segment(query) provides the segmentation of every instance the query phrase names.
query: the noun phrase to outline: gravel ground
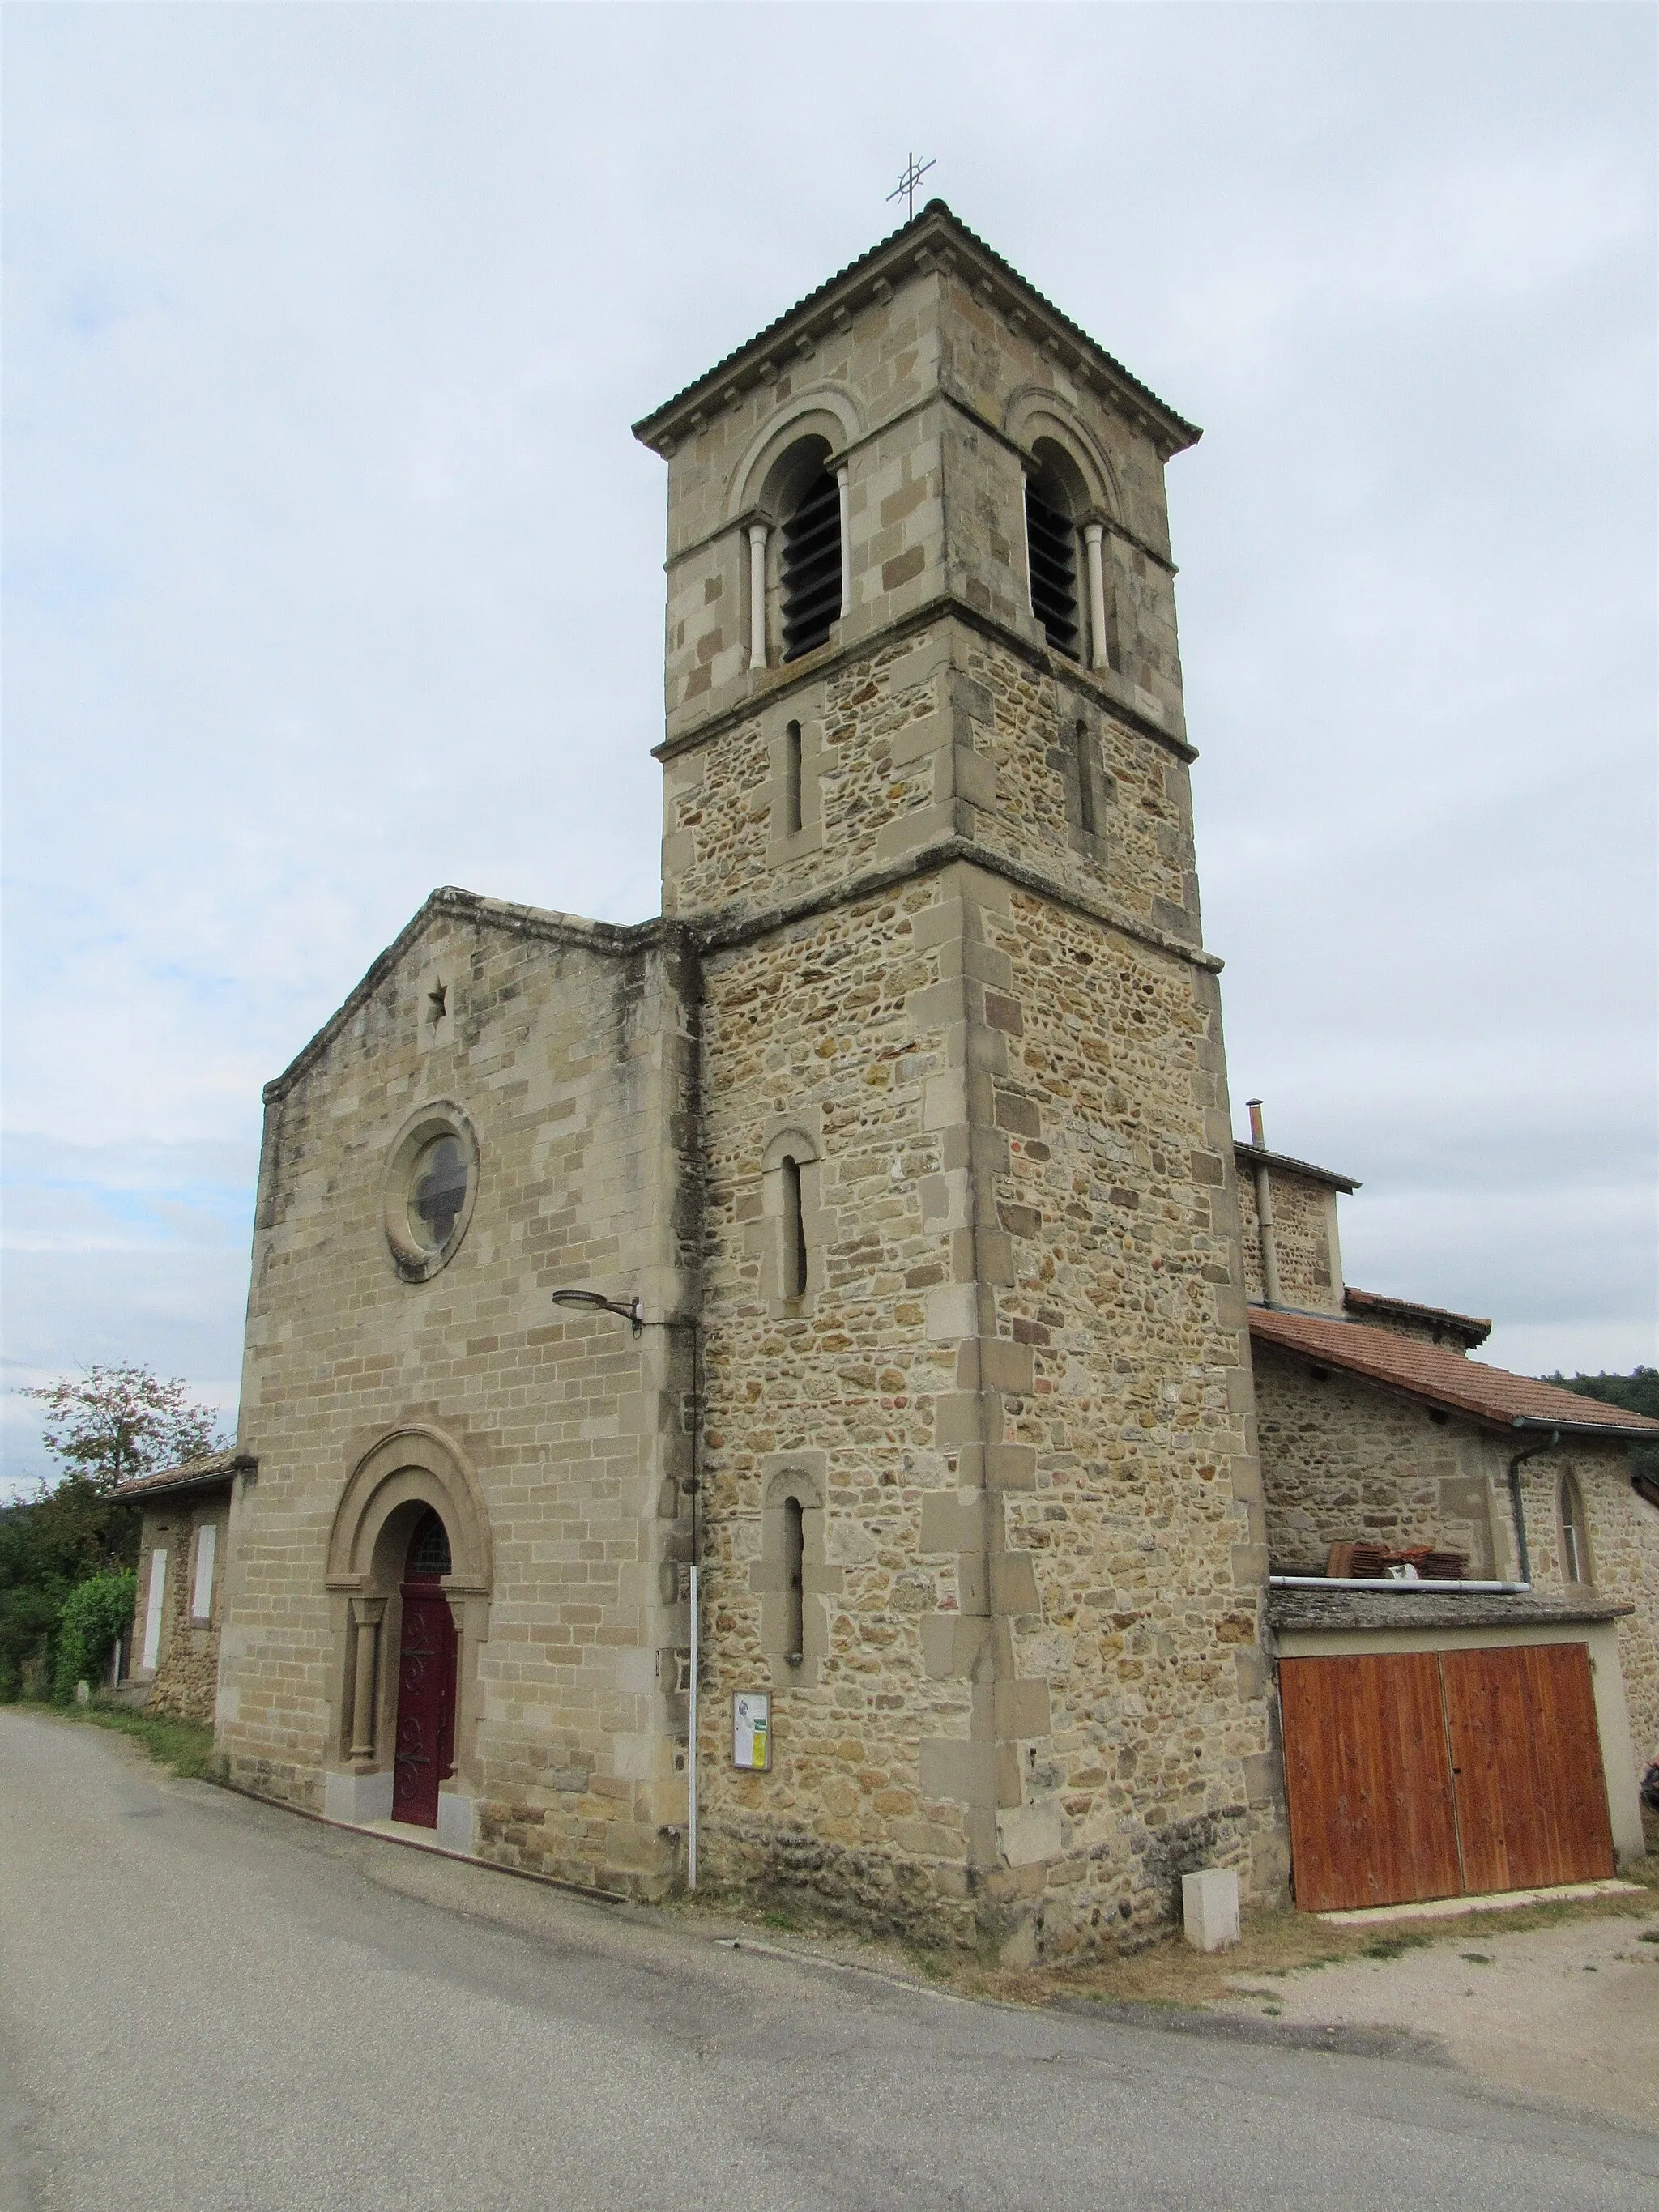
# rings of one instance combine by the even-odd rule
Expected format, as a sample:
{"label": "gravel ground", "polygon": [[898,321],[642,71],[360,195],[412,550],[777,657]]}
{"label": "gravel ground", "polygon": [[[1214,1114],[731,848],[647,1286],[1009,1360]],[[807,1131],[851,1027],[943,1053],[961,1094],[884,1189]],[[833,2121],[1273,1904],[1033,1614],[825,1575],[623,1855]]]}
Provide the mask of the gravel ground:
{"label": "gravel ground", "polygon": [[[1452,2063],[1491,2087],[1659,2128],[1659,1942],[1643,1942],[1644,1931],[1659,1936],[1659,1909],[1644,1919],[1601,1918],[1508,1935],[1437,1929],[1430,1944],[1386,1960],[1355,1959],[1273,1976],[1240,1977],[1235,1995],[1214,2009],[1279,2020],[1286,2025],[1389,2026],[1440,2038]],[[1378,1937],[1429,1932],[1436,1923],[1379,1927]]]}

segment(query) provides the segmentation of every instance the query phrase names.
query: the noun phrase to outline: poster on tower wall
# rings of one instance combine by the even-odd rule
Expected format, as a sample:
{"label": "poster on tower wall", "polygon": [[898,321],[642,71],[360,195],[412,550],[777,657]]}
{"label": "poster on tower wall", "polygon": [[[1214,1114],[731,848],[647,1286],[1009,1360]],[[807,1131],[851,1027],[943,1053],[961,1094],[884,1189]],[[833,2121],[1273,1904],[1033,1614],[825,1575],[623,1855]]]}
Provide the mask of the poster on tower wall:
{"label": "poster on tower wall", "polygon": [[733,1693],[732,1759],[736,1767],[750,1771],[769,1771],[770,1761],[769,1694],[751,1692]]}

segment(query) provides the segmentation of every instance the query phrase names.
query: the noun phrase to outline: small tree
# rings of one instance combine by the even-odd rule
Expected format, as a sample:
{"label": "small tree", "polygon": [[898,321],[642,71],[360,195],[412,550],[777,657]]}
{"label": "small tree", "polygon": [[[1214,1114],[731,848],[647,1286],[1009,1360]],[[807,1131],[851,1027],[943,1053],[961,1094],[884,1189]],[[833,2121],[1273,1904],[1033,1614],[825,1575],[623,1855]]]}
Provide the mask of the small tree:
{"label": "small tree", "polygon": [[54,1485],[43,1482],[34,1498],[0,1510],[0,1698],[51,1690],[57,1678],[56,1648],[64,1603],[81,1583],[135,1565],[142,1515],[139,1505],[109,1494],[124,1480],[208,1454],[221,1447],[214,1414],[190,1401],[186,1382],[161,1380],[139,1364],[89,1367],[82,1376],[26,1393],[46,1404],[45,1443],[64,1471]]}
{"label": "small tree", "polygon": [[179,1377],[163,1381],[141,1364],[127,1363],[109,1366],[93,1364],[78,1376],[24,1392],[48,1407],[41,1429],[47,1450],[64,1465],[67,1476],[82,1480],[100,1496],[126,1479],[208,1455],[221,1447],[216,1419],[210,1411],[191,1402],[188,1384]]}

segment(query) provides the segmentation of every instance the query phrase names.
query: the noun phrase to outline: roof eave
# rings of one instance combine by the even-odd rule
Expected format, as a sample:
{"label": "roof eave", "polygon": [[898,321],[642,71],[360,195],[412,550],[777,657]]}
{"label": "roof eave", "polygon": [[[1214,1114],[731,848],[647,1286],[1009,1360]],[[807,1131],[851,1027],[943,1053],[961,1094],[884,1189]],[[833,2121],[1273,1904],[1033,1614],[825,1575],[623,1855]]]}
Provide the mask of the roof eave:
{"label": "roof eave", "polygon": [[1253,1164],[1279,1169],[1320,1182],[1345,1194],[1352,1194],[1362,1187],[1359,1181],[1308,1162],[1250,1144],[1248,1140],[1235,1139],[1232,1143],[1236,1159],[1245,1158]]}
{"label": "roof eave", "polygon": [[219,1467],[189,1474],[181,1474],[175,1480],[164,1481],[136,1477],[131,1484],[120,1486],[109,1495],[131,1503],[141,1503],[151,1498],[174,1496],[187,1492],[217,1486],[232,1482],[238,1475],[257,1469],[258,1461],[250,1455],[238,1454]]}
{"label": "roof eave", "polygon": [[[1438,1391],[1420,1381],[1403,1376],[1380,1376],[1359,1361],[1346,1358],[1334,1346],[1290,1342],[1269,1334],[1262,1340],[1290,1358],[1337,1370],[1372,1388],[1412,1402],[1471,1420],[1498,1434],[1537,1431],[1630,1443],[1659,1441],[1659,1422],[1641,1429],[1562,1418],[1512,1414],[1473,1404],[1449,1392]],[[1287,1310],[1253,1305],[1249,1310],[1251,1319]],[[1329,1321],[1333,1316],[1299,1314],[1290,1310],[1297,1317]]]}
{"label": "roof eave", "polygon": [[1595,1422],[1577,1422],[1544,1417],[1516,1415],[1509,1418],[1507,1427],[1516,1431],[1554,1431],[1565,1436],[1601,1438],[1631,1444],[1659,1443],[1659,1422],[1646,1430]]}
{"label": "roof eave", "polygon": [[[717,392],[721,398],[754,380],[761,363],[775,354],[793,361],[795,340],[832,321],[836,311],[864,303],[878,283],[902,266],[905,280],[915,275],[916,257],[933,253],[921,273],[952,256],[978,271],[977,287],[994,304],[1015,305],[1077,374],[1103,387],[1132,418],[1153,434],[1164,459],[1197,442],[1202,433],[1154,393],[957,218],[943,201],[935,199],[914,218],[833,276],[666,402],[631,426],[640,442],[665,455]],[[943,252],[934,252],[933,240],[946,240]]]}

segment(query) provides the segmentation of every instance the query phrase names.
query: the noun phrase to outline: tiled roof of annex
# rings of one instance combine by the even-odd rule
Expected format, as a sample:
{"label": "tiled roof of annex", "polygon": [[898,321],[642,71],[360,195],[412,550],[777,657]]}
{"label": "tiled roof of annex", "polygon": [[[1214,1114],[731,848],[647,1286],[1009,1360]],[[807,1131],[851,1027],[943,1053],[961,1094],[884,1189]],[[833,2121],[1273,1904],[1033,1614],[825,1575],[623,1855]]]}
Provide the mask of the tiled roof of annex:
{"label": "tiled roof of annex", "polygon": [[171,1467],[132,1478],[117,1486],[109,1494],[120,1498],[138,1498],[153,1493],[198,1487],[230,1478],[243,1464],[251,1465],[234,1447]]}
{"label": "tiled roof of annex", "polygon": [[1456,1351],[1364,1324],[1299,1312],[1253,1306],[1249,1312],[1252,1343],[1272,1345],[1402,1392],[1423,1401],[1504,1429],[1559,1429],[1564,1433],[1642,1440],[1659,1437],[1659,1421],[1587,1398],[1547,1382],[1517,1376],[1468,1358]]}

